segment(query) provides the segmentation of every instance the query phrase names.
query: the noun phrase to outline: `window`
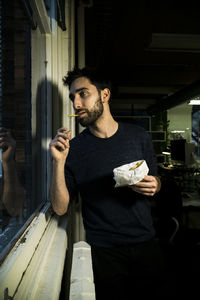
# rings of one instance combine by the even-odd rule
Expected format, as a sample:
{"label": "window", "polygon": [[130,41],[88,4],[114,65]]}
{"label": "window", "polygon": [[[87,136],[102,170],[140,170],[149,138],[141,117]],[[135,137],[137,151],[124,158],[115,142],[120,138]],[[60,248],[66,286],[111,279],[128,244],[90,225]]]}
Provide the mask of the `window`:
{"label": "window", "polygon": [[192,109],[192,141],[195,145],[195,157],[198,162],[200,161],[200,106],[198,105],[194,105]]}
{"label": "window", "polygon": [[[24,229],[28,223],[48,200],[48,196],[51,171],[51,160],[49,150],[49,143],[59,127],[64,126],[72,130],[72,137],[75,133],[75,121],[70,118],[66,118],[66,115],[73,112],[72,104],[68,97],[68,90],[62,85],[62,79],[66,72],[74,66],[74,38],[73,1],[66,1],[65,9],[66,21],[60,11],[58,16],[62,16],[62,24],[66,22],[66,26],[60,26],[55,17],[64,1],[45,1],[46,7],[43,2],[20,0],[13,1],[1,0],[0,5],[0,126],[0,260],[4,258],[5,248],[8,249]],[[37,10],[38,3],[42,13]]]}
{"label": "window", "polygon": [[32,172],[31,159],[32,154],[31,147],[31,105],[30,74],[31,70],[30,65],[31,58],[30,53],[31,46],[30,41],[30,35],[31,33],[30,26],[18,1],[5,1],[1,1],[0,14],[0,49],[1,53],[0,66],[0,149],[1,157],[0,172],[1,176],[0,207],[0,252],[13,237],[31,213],[30,208],[32,183],[31,176]]}

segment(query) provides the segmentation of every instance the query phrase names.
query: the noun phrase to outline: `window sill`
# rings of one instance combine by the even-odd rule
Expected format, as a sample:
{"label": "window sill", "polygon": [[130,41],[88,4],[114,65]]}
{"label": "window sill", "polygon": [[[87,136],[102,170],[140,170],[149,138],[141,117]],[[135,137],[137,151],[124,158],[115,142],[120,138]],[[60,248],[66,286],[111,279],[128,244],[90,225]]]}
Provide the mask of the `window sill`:
{"label": "window sill", "polygon": [[58,299],[59,297],[61,283],[64,264],[67,245],[67,237],[66,233],[67,219],[67,215],[59,217],[52,213],[49,203],[46,203],[38,214],[33,219],[24,232],[15,244],[10,252],[4,260],[0,268],[0,299],[7,299],[10,297],[15,297],[15,299],[35,299],[39,300],[52,299]]}

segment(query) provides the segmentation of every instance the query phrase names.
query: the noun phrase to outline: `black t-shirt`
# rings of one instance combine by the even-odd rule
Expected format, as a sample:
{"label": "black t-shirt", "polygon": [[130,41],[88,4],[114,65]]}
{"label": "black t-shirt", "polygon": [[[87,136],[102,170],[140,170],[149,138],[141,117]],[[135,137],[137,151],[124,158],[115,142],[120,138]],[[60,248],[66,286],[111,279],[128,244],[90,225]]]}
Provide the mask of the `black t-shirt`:
{"label": "black t-shirt", "polygon": [[65,173],[66,177],[66,183],[72,199],[75,192],[80,192],[82,203],[82,210],[83,220],[86,232],[86,239],[89,244],[98,246],[107,247],[118,245],[127,245],[142,242],[151,239],[155,234],[152,222],[149,198],[132,191],[129,187],[121,187],[115,188],[115,182],[113,178],[113,169],[122,165],[126,164],[139,160],[145,160],[149,168],[149,175],[157,175],[156,161],[150,136],[143,128],[130,124],[120,123],[117,132],[112,136],[108,138],[99,138],[95,136],[87,129],[74,138],[70,142],[70,151],[66,163]]}

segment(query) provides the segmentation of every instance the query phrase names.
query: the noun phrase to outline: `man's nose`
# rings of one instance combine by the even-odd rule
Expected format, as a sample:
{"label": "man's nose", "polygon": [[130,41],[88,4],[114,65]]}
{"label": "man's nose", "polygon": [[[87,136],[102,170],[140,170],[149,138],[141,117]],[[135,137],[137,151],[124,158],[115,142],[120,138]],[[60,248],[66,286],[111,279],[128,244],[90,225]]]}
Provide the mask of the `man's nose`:
{"label": "man's nose", "polygon": [[79,96],[76,96],[74,99],[73,103],[74,109],[80,109],[82,106],[81,100]]}

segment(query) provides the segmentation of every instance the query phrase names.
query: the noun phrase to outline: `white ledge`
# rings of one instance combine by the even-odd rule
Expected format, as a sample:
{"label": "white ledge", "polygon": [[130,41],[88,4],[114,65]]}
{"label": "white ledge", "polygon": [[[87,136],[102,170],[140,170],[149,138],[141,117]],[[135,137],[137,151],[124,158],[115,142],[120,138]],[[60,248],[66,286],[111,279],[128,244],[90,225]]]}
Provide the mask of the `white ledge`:
{"label": "white ledge", "polygon": [[22,236],[17,242],[9,254],[3,262],[0,268],[0,299],[4,299],[6,294],[6,299],[35,300],[59,299],[60,290],[63,270],[67,244],[67,237],[66,233],[67,219],[66,215],[60,218],[52,213],[48,203],[47,203],[42,211],[35,217]]}
{"label": "white ledge", "polygon": [[73,253],[72,265],[70,285],[70,300],[95,300],[95,291],[93,279],[93,274],[91,256],[91,248],[86,242],[82,241],[74,244]]}

